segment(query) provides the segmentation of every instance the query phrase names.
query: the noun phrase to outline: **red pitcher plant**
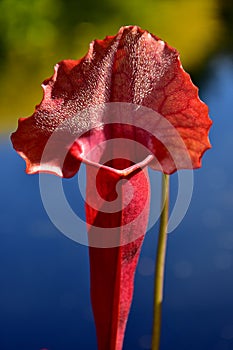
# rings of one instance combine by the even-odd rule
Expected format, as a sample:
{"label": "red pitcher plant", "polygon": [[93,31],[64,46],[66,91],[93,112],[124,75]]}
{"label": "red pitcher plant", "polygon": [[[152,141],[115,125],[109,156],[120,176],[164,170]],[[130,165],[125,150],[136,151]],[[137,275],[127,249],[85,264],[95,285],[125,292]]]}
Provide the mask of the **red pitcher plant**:
{"label": "red pitcher plant", "polygon": [[[85,202],[87,235],[83,226],[77,225],[77,231],[72,233],[72,238],[82,243],[84,235],[89,246],[91,289],[91,298],[99,350],[122,350],[124,335],[133,295],[135,271],[144,237],[147,229],[150,204],[150,184],[147,167],[163,173],[163,191],[155,277],[154,319],[152,349],[159,350],[164,268],[167,234],[169,195],[169,175],[180,169],[193,169],[201,167],[201,159],[205,151],[210,148],[208,133],[211,123],[208,114],[208,107],[198,98],[198,90],[182,67],[178,52],[156,36],[136,26],[121,27],[116,36],[108,36],[103,40],[96,40],[91,43],[88,53],[80,60],[65,60],[57,64],[53,76],[43,82],[44,97],[31,117],[20,119],[17,131],[12,134],[12,142],[15,149],[26,161],[26,170],[28,174],[43,172],[54,174],[64,178],[70,178],[77,173],[82,162],[86,167],[86,195]],[[67,218],[65,211],[52,213],[55,218],[59,217],[61,230],[66,231],[63,224]]]}

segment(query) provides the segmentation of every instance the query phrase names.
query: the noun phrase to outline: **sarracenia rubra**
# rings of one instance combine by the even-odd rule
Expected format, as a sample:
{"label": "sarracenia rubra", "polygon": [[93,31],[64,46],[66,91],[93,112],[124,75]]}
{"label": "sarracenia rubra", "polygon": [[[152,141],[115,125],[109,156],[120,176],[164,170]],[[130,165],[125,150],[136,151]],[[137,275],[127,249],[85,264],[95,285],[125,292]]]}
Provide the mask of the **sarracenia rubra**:
{"label": "sarracenia rubra", "polygon": [[44,98],[31,117],[20,119],[17,131],[12,134],[12,142],[15,149],[26,161],[27,173],[49,172],[67,178],[76,175],[82,162],[86,164],[86,217],[89,245],[91,280],[91,297],[96,327],[99,350],[122,350],[125,329],[133,294],[134,274],[147,225],[150,200],[150,193],[147,166],[169,175],[179,169],[196,168],[200,167],[202,154],[209,148],[208,132],[211,125],[207,106],[198,98],[198,91],[191,81],[190,77],[182,68],[177,51],[155,36],[135,26],[121,27],[117,35],[93,41],[86,56],[78,60],[66,60],[56,64],[54,75],[43,82]]}

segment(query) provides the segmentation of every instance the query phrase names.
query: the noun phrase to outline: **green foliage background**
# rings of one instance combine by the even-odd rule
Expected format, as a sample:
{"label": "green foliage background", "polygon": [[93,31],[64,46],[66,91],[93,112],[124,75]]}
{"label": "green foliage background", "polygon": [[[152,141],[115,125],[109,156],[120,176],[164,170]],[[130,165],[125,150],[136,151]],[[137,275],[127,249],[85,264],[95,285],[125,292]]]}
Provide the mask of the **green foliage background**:
{"label": "green foliage background", "polygon": [[219,50],[227,47],[227,40],[222,40],[232,31],[232,5],[216,0],[148,0],[127,0],[102,0],[98,1],[88,0],[0,0],[0,72],[1,76],[0,93],[0,132],[10,130],[15,128],[19,117],[27,116],[33,113],[34,106],[40,102],[42,95],[40,85],[45,78],[52,75],[54,66],[58,61],[69,58],[76,59],[84,55],[88,49],[88,43],[96,38],[100,39],[108,35],[114,35],[122,25],[136,24],[150,31],[169,43],[180,51],[182,61],[185,68],[197,78],[210,57]]}

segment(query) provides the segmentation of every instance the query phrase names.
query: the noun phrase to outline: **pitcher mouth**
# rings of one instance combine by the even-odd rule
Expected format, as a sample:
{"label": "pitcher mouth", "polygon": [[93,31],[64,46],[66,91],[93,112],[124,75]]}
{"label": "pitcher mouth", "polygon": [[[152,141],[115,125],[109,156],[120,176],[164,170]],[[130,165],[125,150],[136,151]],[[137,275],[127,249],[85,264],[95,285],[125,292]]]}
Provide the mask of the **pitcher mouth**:
{"label": "pitcher mouth", "polygon": [[[119,178],[123,178],[142,169],[156,161],[156,155],[153,154],[149,146],[149,136],[142,130],[132,125],[115,123],[105,125],[104,128],[96,128],[78,137],[70,148],[70,154],[79,162],[92,167],[103,170]],[[145,143],[146,135],[148,139]],[[139,138],[137,135],[141,133]],[[143,136],[145,136],[143,141]]]}
{"label": "pitcher mouth", "polygon": [[100,168],[103,170],[105,170],[122,178],[122,177],[126,177],[130,174],[140,169],[142,169],[149,165],[152,161],[154,158],[154,156],[152,155],[148,155],[148,156],[143,159],[143,160],[136,163],[130,166],[123,169],[119,169],[97,162],[92,161],[84,157],[82,160],[83,163],[89,166],[92,166],[96,168]]}

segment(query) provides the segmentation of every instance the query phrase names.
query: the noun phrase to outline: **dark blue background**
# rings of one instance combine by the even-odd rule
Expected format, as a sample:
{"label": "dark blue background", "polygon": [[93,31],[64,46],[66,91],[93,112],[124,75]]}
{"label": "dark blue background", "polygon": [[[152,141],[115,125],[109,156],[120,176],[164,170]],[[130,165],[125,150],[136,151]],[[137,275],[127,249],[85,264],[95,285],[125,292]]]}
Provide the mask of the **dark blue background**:
{"label": "dark blue background", "polygon": [[[0,182],[1,191],[0,218],[0,350],[38,350],[42,349],[59,350],[96,349],[95,330],[91,311],[89,295],[88,249],[70,240],[57,231],[45,213],[41,200],[37,175],[28,176],[24,172],[25,163],[12,149],[7,136],[2,135],[0,143],[0,159],[1,163]],[[233,118],[233,66],[226,58],[220,57],[212,63],[213,76],[201,90],[201,97],[209,106],[211,116],[214,122],[210,135],[213,148],[204,155],[202,168],[195,171],[195,181],[192,201],[187,214],[178,228],[169,235],[166,269],[162,338],[161,350],[233,350],[233,181],[232,142]],[[153,284],[153,264],[156,248],[158,225],[154,226],[146,236],[136,276],[134,299],[127,327],[124,349],[149,349],[152,322]],[[74,203],[73,190],[77,179],[66,180],[67,195]],[[176,192],[176,176],[172,176],[172,199]]]}

